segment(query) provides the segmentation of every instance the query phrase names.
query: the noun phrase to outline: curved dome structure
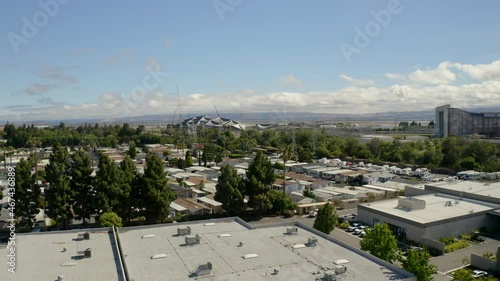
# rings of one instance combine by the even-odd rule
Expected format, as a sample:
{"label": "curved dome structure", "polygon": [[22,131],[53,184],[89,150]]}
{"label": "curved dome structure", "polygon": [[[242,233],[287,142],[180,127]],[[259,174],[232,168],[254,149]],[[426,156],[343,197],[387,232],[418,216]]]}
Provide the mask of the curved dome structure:
{"label": "curved dome structure", "polygon": [[220,127],[225,128],[229,128],[237,130],[245,130],[245,125],[237,121],[231,119],[220,117],[211,118],[206,115],[202,116],[198,116],[189,118],[183,120],[182,125],[185,127],[190,127],[194,126],[199,127],[197,126],[208,128]]}

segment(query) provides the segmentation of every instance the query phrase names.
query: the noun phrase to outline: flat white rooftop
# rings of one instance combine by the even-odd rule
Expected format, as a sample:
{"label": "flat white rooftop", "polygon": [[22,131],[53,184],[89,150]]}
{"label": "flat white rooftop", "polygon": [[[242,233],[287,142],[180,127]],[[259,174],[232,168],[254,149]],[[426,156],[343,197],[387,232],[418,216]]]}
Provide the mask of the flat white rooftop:
{"label": "flat white rooftop", "polygon": [[[0,262],[3,268],[0,274],[0,280],[19,281],[48,280],[57,280],[58,276],[64,276],[64,280],[79,281],[97,280],[102,281],[125,281],[118,255],[118,251],[113,234],[110,229],[90,229],[90,240],[81,240],[77,237],[88,230],[51,232],[20,234],[16,234],[16,274],[7,272],[7,260],[8,248],[0,248]],[[91,247],[91,258],[83,258],[82,251]],[[68,249],[63,252],[63,248]]]}
{"label": "flat white rooftop", "polygon": [[488,183],[484,182],[468,181],[452,181],[454,182],[430,183],[426,185],[428,186],[435,187],[461,192],[475,194],[500,199],[500,182],[496,182]]}
{"label": "flat white rooftop", "polygon": [[[412,197],[408,197],[425,201],[425,208],[423,209],[412,210],[398,207],[398,199],[385,200],[362,204],[361,203],[362,208],[371,209],[378,212],[384,213],[404,219],[423,224],[471,214],[479,212],[494,210],[500,208],[500,205],[485,203],[480,201],[467,199],[459,199],[459,197],[441,194],[433,194],[429,195],[425,195]],[[451,202],[451,206],[448,202]]]}
{"label": "flat white rooftop", "polygon": [[[340,276],[341,280],[361,281],[366,280],[404,280],[411,275],[403,271],[391,269],[384,262],[375,262],[376,258],[370,258],[317,235],[299,226],[297,235],[286,235],[287,226],[275,226],[266,228],[250,229],[232,219],[222,219],[189,223],[161,225],[142,227],[121,228],[119,235],[126,265],[130,279],[143,281],[156,280],[194,280],[188,276],[201,265],[210,262],[213,266],[210,274],[198,277],[198,280],[278,280],[297,281],[316,280],[323,277],[325,270],[335,270],[334,261],[346,260],[347,271]],[[188,226],[191,228],[191,235],[198,234],[201,238],[200,244],[186,246],[184,236],[177,236],[177,227],[183,228]],[[317,237],[318,247],[292,247],[297,244],[307,244],[310,237]],[[154,235],[154,238],[142,239],[143,235]],[[275,270],[280,271],[276,275]]]}

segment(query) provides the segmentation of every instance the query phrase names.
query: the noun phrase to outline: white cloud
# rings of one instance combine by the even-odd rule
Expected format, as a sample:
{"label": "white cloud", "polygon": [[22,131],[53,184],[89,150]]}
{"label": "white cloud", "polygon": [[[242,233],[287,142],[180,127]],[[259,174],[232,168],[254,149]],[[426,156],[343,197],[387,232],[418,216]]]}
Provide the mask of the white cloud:
{"label": "white cloud", "polygon": [[461,71],[465,73],[471,77],[475,79],[483,81],[500,80],[500,59],[489,64],[478,64],[474,65],[470,64],[464,64],[456,63],[452,65],[452,66]]}
{"label": "white cloud", "polygon": [[[359,114],[379,112],[429,110],[443,104],[451,104],[455,107],[485,107],[500,106],[500,80],[495,79],[497,62],[484,65],[464,65],[446,62],[439,65],[436,69],[426,70],[419,69],[407,75],[392,73],[408,78],[393,84],[383,85],[363,79],[356,79],[344,74],[340,77],[351,83],[346,87],[328,91],[308,91],[304,90],[263,92],[250,89],[240,91],[212,93],[200,92],[186,93],[180,97],[182,114],[215,114],[215,105],[222,116],[226,112],[238,113],[263,112],[271,113],[276,120],[287,119],[288,113],[299,112]],[[112,118],[160,114],[173,114],[178,106],[177,96],[173,94],[168,95],[158,90],[146,93],[138,92],[129,95],[113,92],[102,93],[98,99],[84,104],[71,104],[51,103],[51,99],[39,99],[39,109],[36,105],[31,108],[0,108],[0,119],[23,120],[77,118]],[[50,90],[51,85],[41,84],[34,84],[28,87],[32,94],[41,94]],[[468,77],[476,77],[482,81],[471,82],[446,73],[453,70]],[[296,83],[301,80],[292,75],[283,76],[284,80]],[[57,71],[47,72],[47,77],[57,77]],[[431,74],[435,74],[434,81],[430,81]],[[435,84],[439,81],[444,83]]]}
{"label": "white cloud", "polygon": [[423,84],[447,84],[456,80],[456,74],[450,70],[449,71],[450,63],[448,62],[441,62],[436,69],[424,70],[419,69],[409,74],[409,79],[415,82]]}
{"label": "white cloud", "polygon": [[33,84],[27,87],[27,88],[24,92],[30,95],[39,95],[47,93],[47,92],[56,87],[55,85],[42,84],[36,83],[38,84]]}
{"label": "white cloud", "polygon": [[391,80],[406,80],[407,78],[406,76],[402,74],[392,73],[385,73],[385,77]]}
{"label": "white cloud", "polygon": [[300,87],[304,86],[303,85],[303,81],[297,77],[293,74],[290,74],[286,75],[280,76],[280,80],[285,83]]}
{"label": "white cloud", "polygon": [[360,86],[369,85],[374,85],[375,83],[373,80],[369,79],[357,79],[344,74],[340,74],[340,78],[351,83],[351,84]]}

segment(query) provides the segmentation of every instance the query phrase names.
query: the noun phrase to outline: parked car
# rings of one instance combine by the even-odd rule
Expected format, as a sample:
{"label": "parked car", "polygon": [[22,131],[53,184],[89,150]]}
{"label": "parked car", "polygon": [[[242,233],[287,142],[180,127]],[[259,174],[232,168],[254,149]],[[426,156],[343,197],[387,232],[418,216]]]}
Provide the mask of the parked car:
{"label": "parked car", "polygon": [[313,218],[317,216],[318,209],[316,209],[314,210],[309,212],[308,216],[312,218]]}
{"label": "parked car", "polygon": [[353,226],[349,226],[346,230],[346,232],[353,232],[358,228],[354,226]]}
{"label": "parked car", "polygon": [[364,231],[365,226],[360,226],[354,231],[354,235],[360,235],[362,231],[363,233]]}
{"label": "parked car", "polygon": [[482,242],[486,241],[485,240],[485,238],[481,236],[480,237],[480,233],[476,231],[477,232],[473,232],[471,235],[471,239],[475,241]]}
{"label": "parked car", "polygon": [[476,270],[472,271],[472,275],[475,279],[476,278],[482,277],[485,276],[489,274],[485,271],[479,270]]}

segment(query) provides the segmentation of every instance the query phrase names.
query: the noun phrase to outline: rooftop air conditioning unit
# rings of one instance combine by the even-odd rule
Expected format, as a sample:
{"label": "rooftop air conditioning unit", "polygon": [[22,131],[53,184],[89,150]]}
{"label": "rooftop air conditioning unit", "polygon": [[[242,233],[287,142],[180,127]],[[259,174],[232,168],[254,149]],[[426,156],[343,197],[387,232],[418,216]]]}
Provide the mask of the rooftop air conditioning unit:
{"label": "rooftop air conditioning unit", "polygon": [[90,232],[85,232],[83,235],[83,239],[85,240],[89,240],[90,238]]}
{"label": "rooftop air conditioning unit", "polygon": [[287,234],[290,235],[294,235],[298,234],[298,230],[297,227],[293,226],[295,227],[291,227],[287,228]]}
{"label": "rooftop air conditioning unit", "polygon": [[335,281],[336,279],[335,273],[331,271],[328,271],[324,273],[324,280],[327,281]]}
{"label": "rooftop air conditioning unit", "polygon": [[308,241],[307,246],[309,247],[313,247],[317,246],[318,242],[317,238],[313,237],[309,238],[308,237]]}
{"label": "rooftop air conditioning unit", "polygon": [[190,235],[191,233],[191,228],[188,226],[184,228],[177,228],[177,233],[179,236]]}
{"label": "rooftop air conditioning unit", "polygon": [[196,235],[189,235],[185,237],[185,241],[186,245],[191,245],[200,244],[200,236]]}
{"label": "rooftop air conditioning unit", "polygon": [[337,275],[345,273],[347,271],[347,267],[344,265],[337,265],[335,268],[335,274],[337,274]]}

